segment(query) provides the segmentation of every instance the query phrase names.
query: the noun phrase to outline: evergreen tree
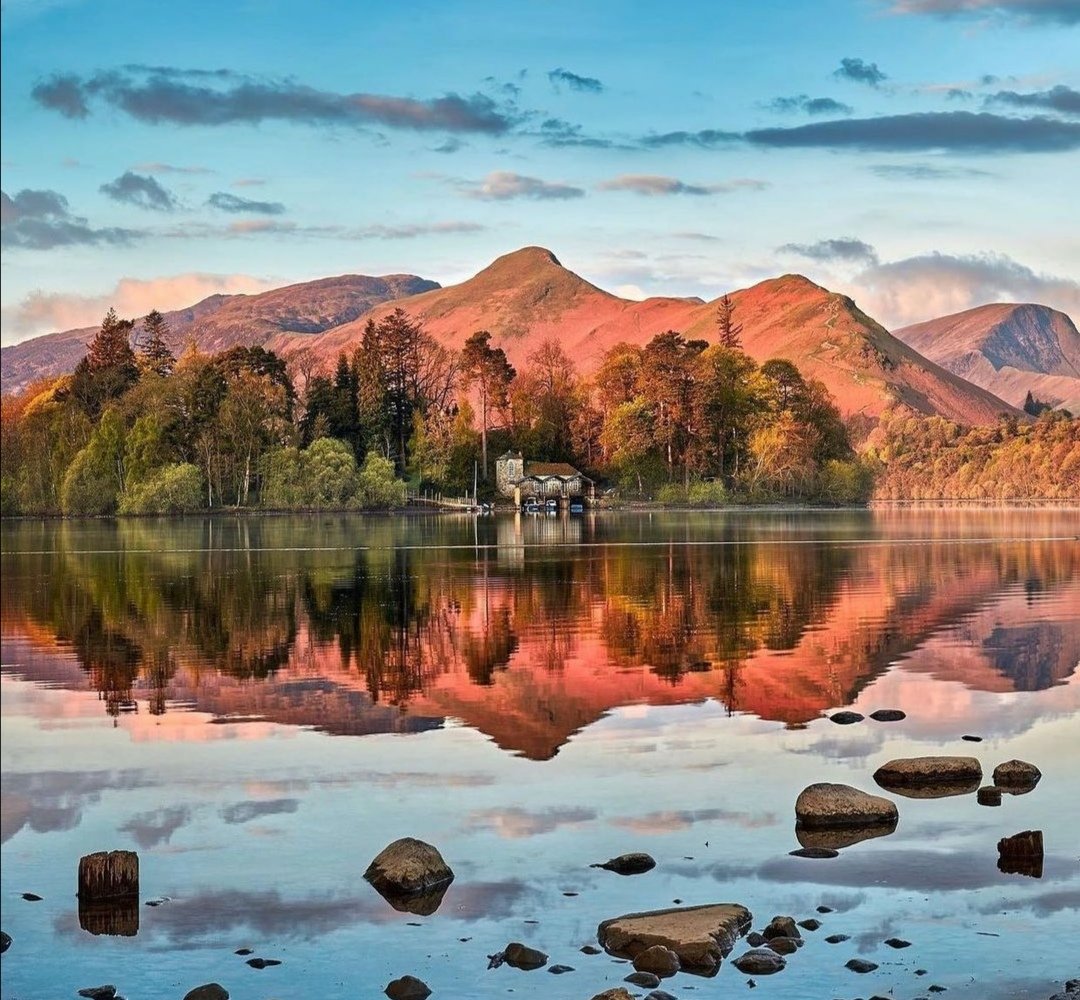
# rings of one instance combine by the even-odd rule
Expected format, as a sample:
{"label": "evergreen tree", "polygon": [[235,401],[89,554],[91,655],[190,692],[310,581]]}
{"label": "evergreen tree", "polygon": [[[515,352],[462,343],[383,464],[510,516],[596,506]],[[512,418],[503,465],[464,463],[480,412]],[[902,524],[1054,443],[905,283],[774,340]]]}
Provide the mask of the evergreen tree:
{"label": "evergreen tree", "polygon": [[161,377],[169,377],[175,368],[176,358],[167,343],[169,327],[165,318],[158,310],[154,309],[144,317],[143,330],[144,335],[140,345],[139,360],[140,367],[145,371],[153,372]]}
{"label": "evergreen tree", "polygon": [[129,340],[133,325],[133,321],[120,319],[114,309],[110,308],[98,332],[88,346],[87,355],[77,364],[72,380],[70,395],[92,420],[96,420],[107,403],[122,396],[139,379],[139,370]]}
{"label": "evergreen tree", "polygon": [[731,349],[741,349],[741,344],[740,336],[743,329],[742,325],[734,322],[734,316],[735,304],[727,293],[721,298],[717,311],[717,318],[718,342],[721,346]]}

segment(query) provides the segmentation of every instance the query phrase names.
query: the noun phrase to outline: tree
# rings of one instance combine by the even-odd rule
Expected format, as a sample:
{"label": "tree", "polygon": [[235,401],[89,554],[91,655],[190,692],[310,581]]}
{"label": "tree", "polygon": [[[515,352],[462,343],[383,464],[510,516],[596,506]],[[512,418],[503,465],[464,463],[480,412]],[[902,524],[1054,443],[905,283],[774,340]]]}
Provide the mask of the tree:
{"label": "tree", "polygon": [[119,319],[114,309],[110,308],[93,340],[89,344],[86,356],[76,366],[70,388],[70,395],[93,421],[99,416],[107,404],[123,395],[139,379],[139,370],[129,342],[133,321]]}
{"label": "tree", "polygon": [[462,351],[461,366],[464,384],[475,388],[479,397],[481,421],[481,461],[484,481],[488,480],[488,451],[487,446],[490,410],[504,410],[509,403],[508,390],[516,374],[514,368],[507,360],[504,350],[490,346],[491,334],[487,331],[477,331],[468,338]]}
{"label": "tree", "polygon": [[151,477],[130,487],[120,498],[119,514],[178,514],[197,510],[202,506],[203,488],[201,472],[194,464],[182,463],[169,465],[156,470]]}
{"label": "tree", "polygon": [[685,482],[689,480],[689,467],[686,462],[687,447],[694,434],[693,419],[693,393],[696,359],[707,345],[704,341],[687,341],[676,331],[669,330],[653,337],[644,350],[639,392],[655,407],[657,443],[661,446],[668,468],[669,478],[673,478],[676,467],[683,465]]}
{"label": "tree", "polygon": [[139,346],[139,365],[142,370],[152,372],[163,378],[172,375],[177,360],[166,342],[169,331],[168,324],[163,315],[154,308],[143,320],[143,338]]}
{"label": "tree", "polygon": [[699,472],[724,476],[738,474],[740,461],[745,451],[753,417],[762,407],[761,383],[755,361],[740,350],[714,344],[698,357],[695,390],[695,425],[701,429],[693,443],[695,464]]}
{"label": "tree", "polygon": [[555,461],[573,459],[573,420],[584,395],[574,364],[556,339],[547,339],[528,356],[526,369],[515,379],[511,402],[514,445],[534,459]]}
{"label": "tree", "polygon": [[636,479],[639,493],[644,492],[641,469],[655,444],[655,416],[652,406],[643,396],[619,405],[611,413],[602,433],[601,441],[610,462],[631,472]]}
{"label": "tree", "polygon": [[716,316],[718,344],[723,347],[730,349],[741,349],[740,337],[743,326],[734,322],[735,303],[726,292],[719,301]]}

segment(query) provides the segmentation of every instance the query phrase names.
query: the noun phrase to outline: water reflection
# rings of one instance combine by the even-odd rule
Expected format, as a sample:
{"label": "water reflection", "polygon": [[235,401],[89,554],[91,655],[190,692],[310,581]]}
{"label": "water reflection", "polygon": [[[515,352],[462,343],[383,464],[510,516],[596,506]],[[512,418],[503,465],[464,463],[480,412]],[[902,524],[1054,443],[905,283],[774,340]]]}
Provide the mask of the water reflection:
{"label": "water reflection", "polygon": [[1053,608],[1080,601],[1080,546],[1074,538],[1075,514],[1036,511],[1002,538],[987,540],[999,527],[995,512],[946,512],[843,512],[564,518],[282,518],[7,524],[2,528],[4,669],[49,685],[93,688],[112,717],[135,709],[155,716],[190,707],[223,719],[259,719],[350,735],[428,730],[453,717],[484,733],[504,749],[536,759],[550,759],[568,739],[618,705],[721,701],[729,710],[797,726],[851,701],[893,664],[980,691],[1040,691],[1065,681],[1080,661],[1080,621]]}

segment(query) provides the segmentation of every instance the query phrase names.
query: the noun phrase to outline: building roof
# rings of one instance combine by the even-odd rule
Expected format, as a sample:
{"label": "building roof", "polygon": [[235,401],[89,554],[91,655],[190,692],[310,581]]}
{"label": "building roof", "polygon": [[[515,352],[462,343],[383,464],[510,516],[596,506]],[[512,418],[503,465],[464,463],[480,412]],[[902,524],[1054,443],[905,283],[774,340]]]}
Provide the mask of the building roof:
{"label": "building roof", "polygon": [[523,457],[522,452],[515,452],[508,450],[496,460],[499,461],[510,459],[522,459]]}
{"label": "building roof", "polygon": [[567,463],[526,462],[524,471],[526,477],[536,477],[540,478],[547,477],[571,478],[579,476],[583,479],[588,479],[575,468]]}

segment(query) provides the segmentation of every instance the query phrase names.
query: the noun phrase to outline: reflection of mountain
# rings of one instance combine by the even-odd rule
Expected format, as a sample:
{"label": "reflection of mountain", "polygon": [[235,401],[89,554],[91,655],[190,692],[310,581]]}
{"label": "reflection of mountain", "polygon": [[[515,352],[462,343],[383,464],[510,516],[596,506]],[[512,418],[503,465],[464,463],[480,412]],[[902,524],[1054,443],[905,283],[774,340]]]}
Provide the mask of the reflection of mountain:
{"label": "reflection of mountain", "polygon": [[[537,759],[549,758],[573,735],[617,706],[681,704],[715,698],[733,710],[796,725],[852,700],[892,663],[988,691],[1033,691],[1059,683],[1075,670],[1080,649],[1080,621],[1056,610],[1080,599],[1080,544],[1038,541],[875,544],[875,536],[892,516],[862,512],[815,523],[808,515],[768,514],[760,518],[435,521],[196,521],[154,529],[144,523],[53,528],[48,545],[34,526],[5,528],[2,619],[6,670],[49,685],[98,690],[112,715],[145,701],[153,714],[181,705],[227,719],[258,719],[349,735],[421,731],[458,718],[505,749]],[[940,522],[904,524],[915,538],[939,534]],[[367,549],[352,549],[359,527]]]}

